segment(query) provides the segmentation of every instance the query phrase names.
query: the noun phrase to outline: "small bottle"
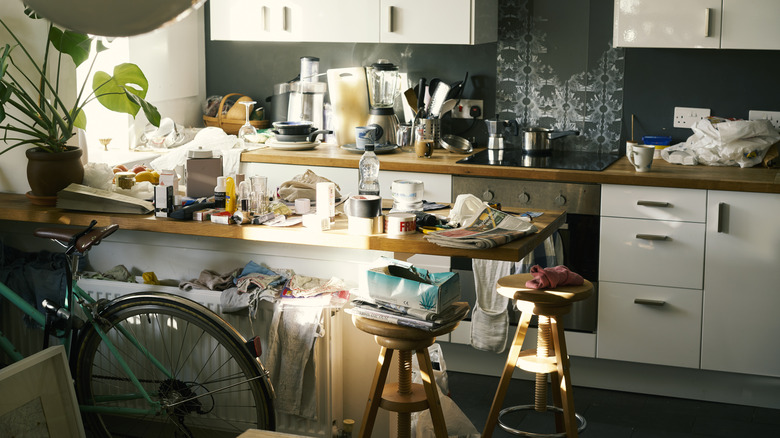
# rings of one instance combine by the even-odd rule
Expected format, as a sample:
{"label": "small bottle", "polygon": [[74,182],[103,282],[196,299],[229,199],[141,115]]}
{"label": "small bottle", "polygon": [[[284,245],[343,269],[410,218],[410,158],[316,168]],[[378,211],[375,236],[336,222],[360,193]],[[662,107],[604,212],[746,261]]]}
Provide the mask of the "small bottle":
{"label": "small bottle", "polygon": [[231,213],[234,213],[237,209],[236,187],[235,180],[231,177],[226,177],[226,187],[225,194],[226,192],[225,201],[225,209]]}
{"label": "small bottle", "polygon": [[380,162],[374,151],[374,144],[367,144],[365,147],[365,151],[359,162],[359,182],[358,191],[360,195],[379,195],[380,191],[379,178],[379,174]]}
{"label": "small bottle", "polygon": [[220,209],[225,209],[226,203],[226,177],[221,176],[217,178],[217,184],[214,190],[215,208]]}

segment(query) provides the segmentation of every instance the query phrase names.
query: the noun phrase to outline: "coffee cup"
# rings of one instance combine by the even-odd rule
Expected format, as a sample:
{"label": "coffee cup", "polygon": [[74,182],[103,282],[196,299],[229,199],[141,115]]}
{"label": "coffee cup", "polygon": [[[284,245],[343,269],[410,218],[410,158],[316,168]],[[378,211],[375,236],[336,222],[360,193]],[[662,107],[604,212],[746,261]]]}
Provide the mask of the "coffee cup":
{"label": "coffee cup", "polygon": [[638,144],[632,146],[631,154],[628,157],[630,162],[635,168],[637,172],[646,172],[650,171],[654,156],[655,150],[655,145],[644,145]]}
{"label": "coffee cup", "polygon": [[348,216],[348,233],[355,235],[364,235],[379,234],[383,232],[383,216],[369,217]]}
{"label": "coffee cup", "polygon": [[640,144],[636,141],[628,140],[630,141],[626,141],[626,157],[630,157],[633,146]]}
{"label": "coffee cup", "polygon": [[374,218],[381,215],[382,200],[380,196],[372,195],[356,195],[348,198],[344,205],[344,211],[348,217]]}
{"label": "coffee cup", "polygon": [[429,158],[432,156],[434,147],[434,140],[432,139],[418,138],[415,142],[415,146],[414,146],[417,157],[422,158]]}
{"label": "coffee cup", "polygon": [[375,144],[377,139],[381,138],[383,133],[382,127],[376,124],[365,126],[360,126],[355,128],[356,132],[356,149],[365,149],[366,144]]}

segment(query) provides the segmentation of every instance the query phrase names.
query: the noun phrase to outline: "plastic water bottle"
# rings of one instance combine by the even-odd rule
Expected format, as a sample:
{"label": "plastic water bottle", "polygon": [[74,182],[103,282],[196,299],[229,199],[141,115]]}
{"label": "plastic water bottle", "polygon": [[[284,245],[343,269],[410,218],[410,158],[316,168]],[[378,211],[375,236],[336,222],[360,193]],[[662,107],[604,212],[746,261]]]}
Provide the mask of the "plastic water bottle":
{"label": "plastic water bottle", "polygon": [[365,147],[365,151],[359,162],[359,182],[358,191],[360,195],[379,195],[380,191],[379,178],[379,174],[380,162],[374,151],[374,144],[367,144]]}

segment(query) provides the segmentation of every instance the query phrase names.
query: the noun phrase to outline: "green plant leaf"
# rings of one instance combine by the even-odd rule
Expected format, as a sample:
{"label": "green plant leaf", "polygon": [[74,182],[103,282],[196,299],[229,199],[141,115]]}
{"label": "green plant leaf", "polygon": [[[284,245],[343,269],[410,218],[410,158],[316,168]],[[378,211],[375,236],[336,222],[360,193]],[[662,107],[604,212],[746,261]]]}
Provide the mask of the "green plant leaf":
{"label": "green plant leaf", "polygon": [[[77,115],[73,118],[74,120],[74,124],[73,122],[74,127],[86,130],[87,122],[86,115],[84,111],[80,109],[79,108]],[[73,117],[73,115],[71,112],[70,116]]]}
{"label": "green plant leaf", "polygon": [[5,44],[0,55],[0,80],[4,77],[7,70],[8,64],[8,59],[10,55],[11,48],[9,44]]}
{"label": "green plant leaf", "polygon": [[49,35],[49,41],[58,51],[71,57],[75,65],[78,66],[89,58],[92,40],[89,36],[71,31],[63,31],[52,25]]}
{"label": "green plant leaf", "polygon": [[128,99],[132,100],[142,108],[147,119],[152,125],[159,127],[161,118],[161,116],[157,108],[145,100],[129,92],[126,93]]}

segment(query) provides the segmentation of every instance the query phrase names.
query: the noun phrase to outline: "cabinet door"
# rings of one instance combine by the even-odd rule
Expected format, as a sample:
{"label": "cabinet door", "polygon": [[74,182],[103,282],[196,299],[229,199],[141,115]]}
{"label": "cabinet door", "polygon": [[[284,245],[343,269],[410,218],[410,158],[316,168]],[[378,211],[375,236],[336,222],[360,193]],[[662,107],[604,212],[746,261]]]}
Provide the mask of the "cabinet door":
{"label": "cabinet door", "polygon": [[702,342],[702,369],[765,375],[780,377],[780,350],[777,339],[780,328],[780,233],[780,194],[764,194],[737,192],[709,191],[705,264]]}
{"label": "cabinet door", "polygon": [[615,47],[695,48],[720,48],[721,0],[615,0],[613,38]]}
{"label": "cabinet door", "polygon": [[599,358],[695,368],[699,367],[701,308],[702,295],[701,290],[668,288],[662,287],[615,283],[600,281],[599,286],[599,299],[597,339],[597,357]]}
{"label": "cabinet door", "polygon": [[778,17],[780,17],[780,3],[776,0],[723,0],[723,15],[721,48],[738,49],[780,49],[780,26],[778,26]]}
{"label": "cabinet door", "polygon": [[328,42],[378,42],[378,2],[358,0],[304,0],[276,1],[266,0],[210,0],[211,40],[252,41],[305,41]]}
{"label": "cabinet door", "polygon": [[381,0],[380,15],[380,41],[386,43],[458,44],[472,44],[473,30],[472,26],[474,14],[472,8],[474,1],[470,0]]}

